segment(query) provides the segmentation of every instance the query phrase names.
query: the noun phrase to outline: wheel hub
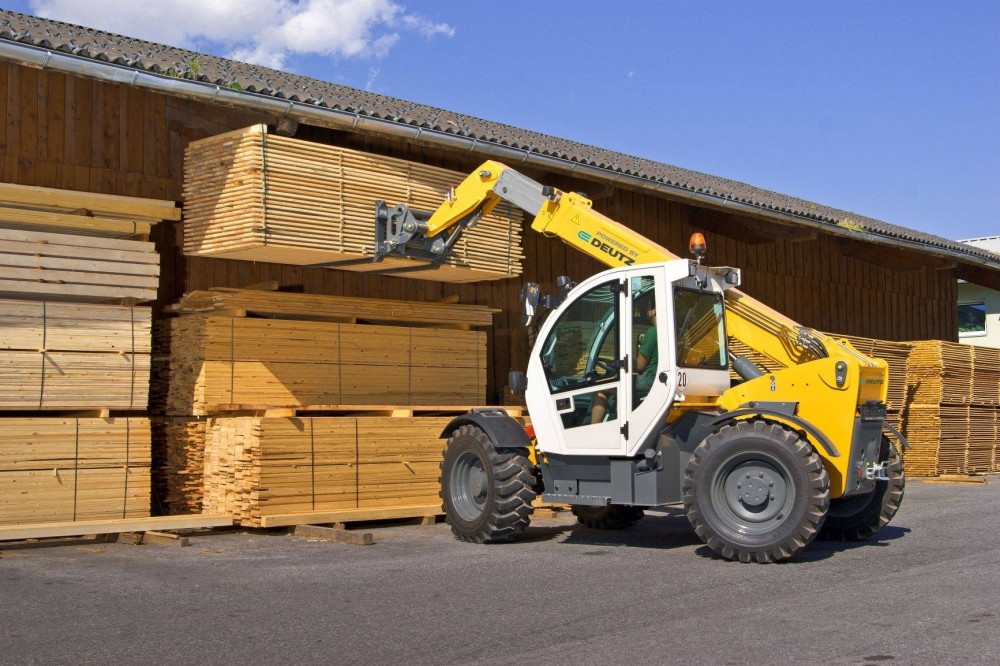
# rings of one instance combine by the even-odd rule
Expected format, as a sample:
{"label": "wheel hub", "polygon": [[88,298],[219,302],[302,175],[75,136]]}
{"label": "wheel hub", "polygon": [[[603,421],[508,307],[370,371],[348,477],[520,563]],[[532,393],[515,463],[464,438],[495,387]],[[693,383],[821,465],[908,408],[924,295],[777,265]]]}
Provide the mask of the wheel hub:
{"label": "wheel hub", "polygon": [[785,476],[768,459],[735,459],[717,482],[724,508],[739,529],[751,529],[762,528],[766,525],[782,521],[787,513],[787,503],[790,497],[790,490]]}
{"label": "wheel hub", "polygon": [[486,492],[486,483],[485,485],[486,476],[484,471],[476,466],[469,470],[468,483],[469,492],[475,499],[485,498]]}
{"label": "wheel hub", "polygon": [[743,482],[737,482],[737,489],[743,490],[740,499],[743,504],[752,507],[756,507],[765,503],[769,497],[769,483],[773,487],[773,481],[765,480],[763,473],[757,477],[751,477],[748,473]]}
{"label": "wheel hub", "polygon": [[451,484],[450,492],[453,506],[459,515],[465,520],[476,520],[485,510],[489,493],[489,478],[482,460],[476,455],[470,452],[463,452],[454,462],[451,475]]}

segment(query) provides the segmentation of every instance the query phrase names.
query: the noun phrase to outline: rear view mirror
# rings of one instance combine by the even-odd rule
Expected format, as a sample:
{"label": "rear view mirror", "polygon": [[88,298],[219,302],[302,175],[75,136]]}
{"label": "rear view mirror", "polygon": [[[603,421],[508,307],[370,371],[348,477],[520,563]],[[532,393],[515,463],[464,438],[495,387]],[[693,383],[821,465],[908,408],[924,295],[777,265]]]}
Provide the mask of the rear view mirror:
{"label": "rear view mirror", "polygon": [[514,393],[523,393],[527,387],[527,381],[525,373],[518,371],[510,371],[508,378],[508,385]]}
{"label": "rear view mirror", "polygon": [[534,318],[537,313],[540,300],[540,287],[538,283],[528,282],[522,288],[519,299],[521,306],[521,311],[523,319],[523,325],[527,326],[531,324]]}

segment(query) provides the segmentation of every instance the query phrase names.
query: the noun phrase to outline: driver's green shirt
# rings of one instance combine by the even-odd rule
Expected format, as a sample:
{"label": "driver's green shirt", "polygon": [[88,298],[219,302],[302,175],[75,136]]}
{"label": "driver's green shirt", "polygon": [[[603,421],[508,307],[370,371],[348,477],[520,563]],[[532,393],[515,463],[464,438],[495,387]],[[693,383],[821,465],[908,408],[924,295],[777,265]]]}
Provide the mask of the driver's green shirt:
{"label": "driver's green shirt", "polygon": [[658,356],[657,333],[655,326],[650,326],[645,333],[643,340],[639,348],[638,352],[648,359],[648,363],[645,369],[640,376],[650,379],[655,377],[658,363]]}

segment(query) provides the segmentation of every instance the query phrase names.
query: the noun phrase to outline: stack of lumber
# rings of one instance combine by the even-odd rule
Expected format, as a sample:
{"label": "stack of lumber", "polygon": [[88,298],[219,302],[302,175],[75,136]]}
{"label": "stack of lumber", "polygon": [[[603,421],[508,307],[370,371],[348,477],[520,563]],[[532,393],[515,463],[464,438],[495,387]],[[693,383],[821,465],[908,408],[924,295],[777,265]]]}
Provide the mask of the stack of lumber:
{"label": "stack of lumber", "polygon": [[423,507],[440,504],[438,477],[443,444],[439,436],[451,417],[412,417],[408,418],[344,417],[281,418],[235,417],[211,419],[205,449],[204,505],[206,512],[231,516],[241,525],[259,527],[266,516],[388,507]]}
{"label": "stack of lumber", "polygon": [[906,432],[911,448],[905,455],[907,470],[917,475],[962,474],[990,473],[998,471],[996,456],[998,403],[1000,399],[1000,351],[941,341],[913,341],[908,364],[908,378],[911,401],[907,409]]}
{"label": "stack of lumber", "polygon": [[969,474],[989,474],[1000,470],[996,466],[995,456],[998,435],[997,430],[997,418],[1000,413],[995,405],[971,404],[969,408],[968,425],[968,443],[967,462]]}
{"label": "stack of lumber", "polygon": [[149,516],[150,478],[150,428],[147,418],[4,418],[0,430],[0,525],[29,524],[48,521],[69,521]]}
{"label": "stack of lumber", "polygon": [[207,419],[188,417],[151,417],[153,441],[158,443],[153,452],[153,484],[161,512],[167,515],[179,515],[202,512],[204,455]]}
{"label": "stack of lumber", "polygon": [[155,300],[158,286],[159,257],[152,242],[125,240],[0,228],[0,296],[32,299],[65,300],[80,302],[108,302],[126,299],[136,302]]}
{"label": "stack of lumber", "polygon": [[984,405],[997,405],[1000,401],[1000,349],[983,347],[973,346],[973,375],[972,402]]}
{"label": "stack of lumber", "polygon": [[102,409],[146,409],[150,370],[150,338],[151,312],[148,308],[58,302],[54,303],[0,299],[0,409],[13,410]]}
{"label": "stack of lumber", "polygon": [[[494,310],[483,306],[312,295],[250,290],[217,289],[189,294],[169,310],[178,316],[156,324],[152,397],[162,416],[154,418],[154,458],[162,469],[155,482],[162,506],[171,514],[200,510],[234,516],[247,525],[261,526],[262,505],[275,515],[330,510],[384,510],[403,514],[417,506],[425,516],[429,505],[437,506],[437,470],[442,442],[437,438],[449,417],[413,417],[414,409],[441,415],[485,402],[486,370],[486,335],[473,327],[490,326]],[[286,417],[295,413],[337,413],[341,416]],[[396,418],[375,418],[371,414],[397,414]]]}
{"label": "stack of lumber", "polygon": [[387,259],[378,265],[364,259],[372,259],[375,240],[375,205],[378,200],[434,211],[464,178],[465,174],[389,157],[268,134],[265,126],[260,125],[190,143],[185,152],[184,187],[184,254],[196,256],[211,256],[296,265],[353,262],[331,267],[357,271],[407,269],[403,276],[450,282],[465,282],[507,278],[521,274],[521,238],[522,214],[504,201],[466,233],[442,267],[420,270],[420,264],[404,258]]}
{"label": "stack of lumber", "polygon": [[72,191],[49,188],[0,183],[0,228],[47,232],[63,232],[75,235],[120,238],[148,235],[152,225],[162,220],[179,221],[181,211],[170,201]]}
{"label": "stack of lumber", "polygon": [[190,315],[169,321],[170,350],[165,410],[172,415],[204,415],[241,406],[245,409],[294,408],[327,405],[456,405],[481,404],[485,399],[486,361],[486,334],[481,331],[442,331],[430,328]]}
{"label": "stack of lumber", "polygon": [[14,185],[0,183],[0,409],[18,413],[0,419],[0,522],[15,523],[113,519],[150,515],[150,423],[137,415],[107,419],[77,417],[126,411],[142,413],[147,409],[151,358],[151,310],[133,305],[157,298],[160,262],[153,243],[146,242],[152,223],[181,219],[174,202]]}
{"label": "stack of lumber", "polygon": [[908,361],[908,380],[912,388],[912,402],[919,404],[939,404],[943,402],[951,404],[966,404],[972,401],[973,389],[973,346],[932,340],[915,342]]}

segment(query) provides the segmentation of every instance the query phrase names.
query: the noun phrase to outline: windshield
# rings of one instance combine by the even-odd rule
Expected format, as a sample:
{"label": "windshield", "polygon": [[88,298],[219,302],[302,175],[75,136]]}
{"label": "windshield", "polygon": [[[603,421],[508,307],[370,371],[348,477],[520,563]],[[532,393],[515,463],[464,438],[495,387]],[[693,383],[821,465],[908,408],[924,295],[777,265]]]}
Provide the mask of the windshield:
{"label": "windshield", "polygon": [[617,281],[603,284],[588,291],[576,300],[562,313],[546,339],[541,349],[541,359],[551,390],[555,391],[571,389],[615,380],[618,374],[613,365],[607,364],[618,358],[617,295]]}
{"label": "windshield", "polygon": [[692,289],[676,287],[674,293],[675,334],[678,366],[689,368],[724,369],[728,367],[728,361],[724,317],[723,294],[719,292],[705,292]]}

